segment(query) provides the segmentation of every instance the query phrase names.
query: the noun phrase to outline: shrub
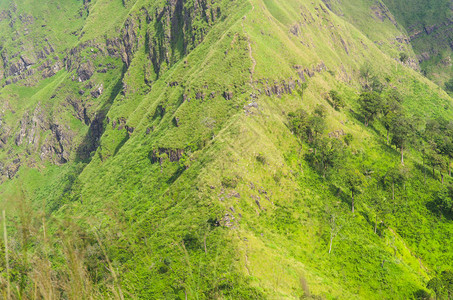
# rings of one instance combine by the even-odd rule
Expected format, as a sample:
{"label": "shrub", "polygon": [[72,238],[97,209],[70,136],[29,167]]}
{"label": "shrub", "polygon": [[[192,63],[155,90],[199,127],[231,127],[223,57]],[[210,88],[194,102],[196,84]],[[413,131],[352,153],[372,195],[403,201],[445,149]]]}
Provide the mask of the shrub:
{"label": "shrub", "polygon": [[450,80],[445,83],[445,90],[450,93],[453,93],[453,78],[450,79]]}
{"label": "shrub", "polygon": [[399,55],[399,58],[402,63],[406,63],[409,57],[405,52],[401,52]]}
{"label": "shrub", "polygon": [[332,90],[329,92],[330,102],[330,103],[334,109],[338,110],[344,107],[345,105],[344,101],[343,100],[340,96],[338,92],[336,90]]}
{"label": "shrub", "polygon": [[345,143],[345,144],[349,146],[352,142],[354,138],[352,134],[351,133],[347,133],[344,137],[343,139]]}
{"label": "shrub", "polygon": [[314,111],[314,115],[316,115],[322,118],[325,118],[327,114],[327,110],[326,110],[325,106],[321,105],[322,104],[318,104],[315,108]]}
{"label": "shrub", "polygon": [[256,160],[260,163],[264,165],[265,163],[266,165],[266,159],[263,153],[260,152],[256,157]]}
{"label": "shrub", "polygon": [[228,188],[236,188],[239,182],[239,178],[236,176],[226,176],[222,178],[222,182],[221,182],[223,187]]}

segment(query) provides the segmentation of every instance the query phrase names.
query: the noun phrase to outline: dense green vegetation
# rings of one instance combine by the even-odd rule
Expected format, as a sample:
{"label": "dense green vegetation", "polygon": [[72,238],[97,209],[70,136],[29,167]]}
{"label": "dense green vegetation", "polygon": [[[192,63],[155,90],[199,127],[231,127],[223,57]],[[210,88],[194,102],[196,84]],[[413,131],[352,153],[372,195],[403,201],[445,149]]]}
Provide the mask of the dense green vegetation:
{"label": "dense green vegetation", "polygon": [[423,25],[448,17],[447,1],[425,3],[403,10],[404,1],[386,1],[388,11],[373,1],[231,0],[158,1],[140,0],[45,1],[46,5],[24,0],[0,2],[0,31],[5,41],[1,44],[0,135],[2,234],[0,246],[0,292],[5,299],[422,299],[452,297],[453,245],[453,179],[450,174],[453,155],[453,104],[448,83],[439,87],[409,65],[419,51],[418,44],[394,42],[395,37],[404,36],[423,10]]}

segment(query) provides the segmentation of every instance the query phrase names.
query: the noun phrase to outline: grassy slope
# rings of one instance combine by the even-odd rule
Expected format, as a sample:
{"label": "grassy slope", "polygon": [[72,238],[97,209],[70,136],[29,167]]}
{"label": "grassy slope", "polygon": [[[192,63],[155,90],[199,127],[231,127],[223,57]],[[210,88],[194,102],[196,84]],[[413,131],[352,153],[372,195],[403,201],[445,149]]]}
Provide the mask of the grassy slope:
{"label": "grassy slope", "polygon": [[[28,191],[38,207],[44,198],[64,206],[53,215],[61,221],[72,215],[85,235],[98,228],[108,255],[121,275],[121,284],[126,292],[143,298],[156,297],[213,297],[223,294],[228,298],[263,298],[275,299],[297,297],[303,294],[302,281],[306,281],[312,294],[330,298],[406,298],[423,286],[433,271],[451,263],[451,221],[440,221],[423,206],[429,199],[422,186],[410,185],[406,191],[398,191],[398,210],[387,221],[391,229],[383,229],[380,236],[373,234],[372,211],[365,193],[359,201],[357,215],[350,215],[347,195],[336,197],[327,183],[302,160],[307,147],[301,148],[285,125],[287,113],[302,107],[310,111],[319,103],[326,104],[321,95],[334,88],[339,90],[351,108],[355,108],[358,87],[357,70],[368,60],[382,78],[386,77],[402,91],[411,112],[424,116],[441,115],[450,117],[451,99],[431,83],[413,71],[395,64],[391,49],[379,49],[369,38],[343,19],[321,9],[318,2],[302,4],[298,1],[254,0],[249,3],[240,1],[232,4],[228,17],[214,27],[203,43],[185,59],[177,63],[158,80],[149,92],[140,92],[124,97],[119,95],[108,114],[111,121],[122,117],[135,129],[131,136],[108,125],[100,147],[69,189],[70,193],[61,199],[59,191],[68,190],[69,177],[84,167],[75,163],[61,167],[49,166],[40,173],[32,169],[23,168],[19,177],[27,183]],[[398,153],[384,144],[382,129],[370,130],[357,121],[351,112],[329,110],[329,132],[340,128],[355,135],[353,147],[361,156],[353,163],[369,165],[379,173],[398,161]],[[253,80],[268,78],[270,82],[297,77],[293,65],[313,67],[323,61],[330,72],[321,72],[308,80],[308,89],[280,98],[260,95],[250,117],[242,109],[251,102],[250,94],[260,88],[249,83],[251,69]],[[151,152],[158,147],[186,149],[190,167],[185,170],[177,162],[151,163]],[[328,255],[329,211],[336,205],[345,225],[341,234],[334,242],[333,254]],[[97,25],[106,5],[119,5],[120,1],[106,2],[96,1],[84,31],[86,39],[100,36]],[[137,53],[125,79],[141,77],[143,49]],[[215,226],[215,219],[223,224],[226,213],[234,216],[233,227]],[[4,192],[16,189],[19,178],[2,185]],[[214,98],[196,99],[195,93],[201,90],[206,94],[217,92]],[[302,33],[295,37],[289,30],[299,21]],[[47,86],[51,88],[68,74],[58,74]],[[158,104],[166,108],[164,117],[155,117]],[[234,91],[233,100],[227,101],[222,96],[223,91]],[[410,153],[409,165],[415,164],[421,158],[415,153]],[[129,12],[125,8],[117,16],[120,21]],[[182,94],[187,94],[192,100],[182,103]],[[265,165],[257,161],[257,154],[265,157]],[[173,117],[179,117],[180,127],[174,126]],[[169,87],[168,82],[179,81],[178,87]],[[310,21],[301,21],[301,11]],[[55,257],[62,257],[60,251],[55,249]],[[364,16],[367,7],[364,3],[361,12]],[[342,39],[347,45],[349,55],[344,49]],[[55,194],[54,199],[49,199],[50,190]],[[439,185],[430,178],[429,185]],[[422,235],[429,228],[431,236]],[[147,127],[155,130],[146,135]],[[389,37],[398,33],[393,28]],[[414,170],[414,177],[423,176]],[[50,231],[58,232],[56,224]],[[84,259],[91,260],[89,252]],[[425,269],[417,257],[424,261]]]}
{"label": "grassy slope", "polygon": [[[208,206],[223,207],[226,212],[233,207],[239,224],[234,232],[239,263],[236,267],[256,278],[254,284],[273,297],[287,297],[301,294],[300,278],[305,276],[314,294],[345,298],[354,294],[367,298],[375,296],[380,297],[397,293],[406,294],[421,287],[428,276],[400,238],[388,231],[385,238],[377,238],[365,218],[355,217],[338,246],[340,255],[333,257],[324,254],[326,227],[325,207],[336,201],[334,196],[323,187],[323,183],[305,165],[304,176],[290,174],[300,168],[295,164],[299,159],[292,149],[298,147],[286,131],[281,113],[302,106],[309,109],[320,101],[320,94],[335,86],[335,81],[328,72],[311,80],[302,105],[298,97],[271,100],[263,96],[258,100],[263,115],[247,118],[242,115],[231,119],[205,151],[193,155],[209,160],[202,165],[204,176],[197,175],[198,164],[182,174],[169,190],[162,184],[175,167],[168,166],[162,173],[164,177],[154,183],[156,175],[144,180],[143,172],[154,174],[161,168],[149,164],[149,152],[152,146],[142,141],[145,128],[153,123],[145,122],[146,111],[139,107],[147,107],[151,116],[160,100],[157,95],[166,95],[155,88],[148,97],[152,102],[141,101],[138,109],[129,116],[130,124],[137,127],[133,135],[110,162],[93,161],[80,178],[87,178],[81,198],[89,197],[94,200],[89,206],[96,207],[107,199],[115,199],[115,203],[124,203],[124,211],[130,209],[135,217],[137,208],[131,203],[161,194],[157,203],[177,201],[161,221],[165,225],[162,233],[178,241],[178,231],[184,232],[192,226],[176,221],[185,210],[188,215],[206,201]],[[334,15],[325,16],[342,27],[334,31],[327,41],[324,29],[329,23],[318,18],[303,31],[304,40],[310,40],[312,46],[307,49],[288,33],[289,29],[298,19],[298,2],[277,2],[255,2],[244,22],[244,27],[237,21],[231,30],[247,35],[241,39],[251,41],[253,58],[257,61],[254,79],[264,78],[281,79],[295,76],[292,65],[312,66],[323,60],[330,69],[339,73],[339,55],[344,65],[356,69],[366,60],[379,57],[388,63],[375,67],[396,78],[394,63],[355,29]],[[193,133],[203,135],[194,120],[201,119],[188,114],[197,114],[197,109],[184,110],[187,105],[198,106],[192,100],[167,115],[151,138],[155,145],[180,148],[193,141]],[[203,45],[187,59],[198,73],[184,80],[184,85],[200,88],[200,82],[209,82],[211,64],[218,70],[222,64],[218,60],[223,53],[221,45],[231,45],[234,35],[230,34],[229,40],[209,49],[210,53],[219,46],[216,54],[205,54]],[[225,100],[219,97],[212,102],[203,103],[203,115],[214,119],[220,124],[224,124],[218,116],[209,113],[213,105],[218,113]],[[268,204],[264,196],[260,196],[266,211],[260,212],[251,196],[259,196],[258,187],[263,187],[272,197]],[[358,124],[350,124],[346,129],[364,134],[360,139],[369,141],[377,138],[371,133],[365,133]],[[169,126],[173,115],[181,115],[181,124],[190,124],[190,131]],[[283,163],[286,184],[274,184],[272,177],[280,168]],[[347,117],[340,115],[330,120],[330,129],[337,129]],[[350,43],[350,56],[341,50],[339,35]],[[415,108],[425,112],[436,110],[431,103],[419,103]],[[238,185],[225,190],[225,178],[240,178]],[[254,158],[261,151],[270,163],[264,168]],[[384,259],[391,262],[376,279],[376,270]],[[226,197],[233,190],[241,195],[240,200],[218,200]],[[412,72],[406,69],[398,77],[414,78],[425,81]],[[382,145],[371,143],[363,152],[376,153]],[[201,231],[209,215],[192,224]],[[350,285],[336,273],[340,270],[352,277]],[[389,164],[396,155],[389,151],[388,157],[380,158],[383,164]],[[393,258],[392,251],[388,244],[392,239],[398,250],[397,258]],[[357,38],[362,38],[369,50],[365,57]],[[196,193],[184,186],[193,181],[197,177]],[[125,186],[137,186],[139,181],[144,187],[127,191]],[[307,5],[306,11],[315,16],[318,10]],[[429,83],[425,83],[420,92],[429,94]],[[100,190],[108,177],[110,189]],[[178,78],[184,78],[179,66],[175,66]],[[358,281],[368,286],[358,290]],[[412,90],[407,90],[407,98],[414,96]],[[243,55],[236,59],[252,62]],[[178,185],[183,190],[176,194],[167,191],[179,190]],[[201,65],[197,62],[201,57],[206,59]],[[245,99],[236,99],[242,107]],[[156,207],[155,199],[147,204]],[[243,41],[239,49],[246,50]],[[174,98],[169,93],[167,103]],[[169,233],[167,228],[174,228],[174,232]],[[99,176],[100,169],[107,171]],[[257,188],[250,189],[250,182]],[[354,261],[361,261],[359,268]],[[195,249],[191,255],[197,257]],[[189,82],[192,77],[197,82]],[[216,84],[223,86],[217,79]],[[295,194],[291,187],[298,190]]]}

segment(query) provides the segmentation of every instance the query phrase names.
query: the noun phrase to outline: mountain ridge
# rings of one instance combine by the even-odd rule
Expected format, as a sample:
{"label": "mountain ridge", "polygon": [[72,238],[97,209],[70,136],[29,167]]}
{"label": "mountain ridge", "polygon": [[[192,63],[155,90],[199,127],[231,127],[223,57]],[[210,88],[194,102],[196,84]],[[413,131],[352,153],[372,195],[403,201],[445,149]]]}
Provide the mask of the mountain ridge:
{"label": "mountain ridge", "polygon": [[[452,100],[448,94],[418,73],[416,60],[400,61],[401,51],[415,59],[415,54],[405,37],[389,16],[382,21],[372,10],[373,0],[348,3],[317,1],[312,2],[271,0],[235,1],[97,1],[85,1],[72,8],[84,21],[77,42],[62,52],[64,68],[33,86],[27,86],[27,77],[2,88],[2,162],[7,165],[1,190],[7,215],[13,276],[2,282],[2,292],[10,284],[29,297],[36,286],[41,298],[163,298],[276,299],[302,297],[325,298],[410,298],[429,291],[426,282],[451,265],[451,220],[426,208],[442,185],[435,176],[423,179],[425,159],[414,146],[406,150],[407,184],[393,184],[392,213],[381,214],[373,195],[390,196],[388,186],[380,187],[378,178],[399,163],[400,151],[385,143],[385,127],[379,122],[364,126],[358,95],[371,84],[381,85],[383,99],[394,90],[401,92],[403,110],[420,119],[443,117],[451,121]],[[299,138],[289,122],[292,115],[301,109],[315,121],[318,114],[324,118],[325,127],[319,130],[320,140],[347,153],[343,164],[362,173],[368,185],[357,197],[357,213],[349,213],[351,202],[341,165],[334,166],[340,173],[319,172],[310,157],[321,146]],[[338,110],[330,105],[332,89],[344,100],[346,108]],[[349,143],[343,142],[348,133],[354,138]],[[431,228],[431,239],[426,239],[426,228]],[[373,31],[367,26],[376,25],[382,32]],[[340,7],[344,14],[330,12]],[[110,23],[99,28],[104,19]]]}

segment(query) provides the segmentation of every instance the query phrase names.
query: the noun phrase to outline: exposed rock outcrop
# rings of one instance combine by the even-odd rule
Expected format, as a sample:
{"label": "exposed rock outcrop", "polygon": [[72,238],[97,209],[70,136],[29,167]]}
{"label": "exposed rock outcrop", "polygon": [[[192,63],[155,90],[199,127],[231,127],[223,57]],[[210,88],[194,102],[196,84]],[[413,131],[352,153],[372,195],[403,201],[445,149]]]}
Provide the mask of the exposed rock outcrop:
{"label": "exposed rock outcrop", "polygon": [[386,21],[384,20],[389,20],[394,26],[398,27],[398,24],[392,14],[389,10],[382,2],[376,1],[375,5],[371,6],[371,8],[370,8],[375,19],[379,20],[382,22]]}
{"label": "exposed rock outcrop", "polygon": [[7,177],[5,178],[12,179],[16,175],[19,170],[21,166],[21,159],[19,158],[15,158],[5,166],[4,167],[3,162],[0,166],[0,173],[1,175]]}
{"label": "exposed rock outcrop", "polygon": [[103,84],[98,85],[95,89],[90,92],[91,96],[95,98],[99,98],[103,93]]}
{"label": "exposed rock outcrop", "polygon": [[90,79],[94,73],[94,67],[93,63],[89,60],[79,65],[77,69],[78,81],[80,82],[84,82]]}
{"label": "exposed rock outcrop", "polygon": [[75,117],[81,121],[85,123],[83,124],[89,125],[91,121],[87,111],[87,105],[83,100],[73,96],[70,96],[66,98],[66,102],[72,106],[74,113],[73,112],[74,117]]}
{"label": "exposed rock outcrop", "polygon": [[24,146],[32,152],[39,152],[39,155],[42,160],[48,160],[58,164],[66,163],[68,160],[73,146],[72,145],[73,133],[65,126],[60,125],[47,118],[40,105],[38,105],[32,114],[26,113],[25,114],[20,123],[20,127],[15,139],[15,144],[18,146]]}
{"label": "exposed rock outcrop", "polygon": [[62,164],[66,163],[69,159],[72,148],[72,135],[69,130],[63,126],[56,124],[50,124],[50,130],[52,134],[46,138],[41,148],[41,152],[40,157],[43,160],[47,159],[57,164]]}

